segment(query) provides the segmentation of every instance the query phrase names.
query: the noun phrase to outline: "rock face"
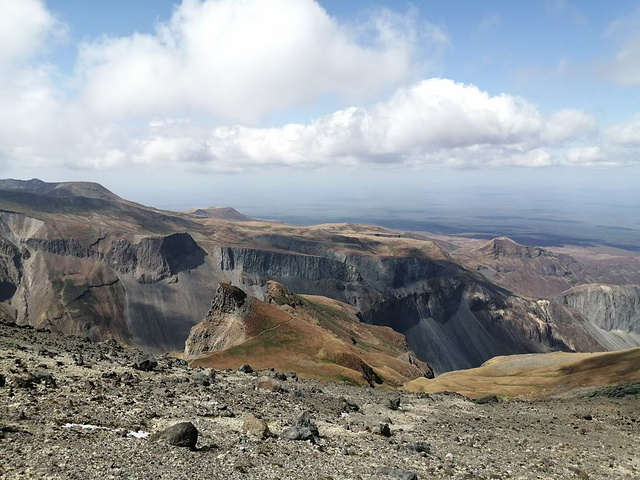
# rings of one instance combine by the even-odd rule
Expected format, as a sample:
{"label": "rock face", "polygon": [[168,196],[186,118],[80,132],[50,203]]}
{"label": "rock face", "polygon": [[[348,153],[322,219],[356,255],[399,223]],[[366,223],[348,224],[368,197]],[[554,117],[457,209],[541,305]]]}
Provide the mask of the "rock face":
{"label": "rock face", "polygon": [[[326,296],[350,303],[359,309],[362,320],[371,324],[389,326],[406,336],[411,349],[438,373],[456,369],[478,366],[493,356],[518,353],[542,352],[554,349],[603,350],[603,346],[577,326],[575,337],[570,329],[556,324],[554,313],[534,302],[514,297],[450,261],[421,258],[380,258],[361,255],[341,255],[329,252],[326,257],[319,257],[244,249],[222,248],[220,255],[220,268],[232,279],[252,285],[264,285],[270,279],[280,282],[297,293]],[[563,311],[559,311],[562,319],[571,318]]]}
{"label": "rock face", "polygon": [[579,312],[600,328],[607,331],[618,330],[640,334],[640,286],[635,285],[627,286],[595,285],[586,285],[577,288],[572,292],[560,298],[562,302]]}
{"label": "rock face", "polygon": [[190,357],[200,355],[205,352],[220,350],[239,344],[247,339],[247,333],[243,319],[249,313],[251,301],[244,291],[232,285],[221,283],[216,292],[209,311],[203,321],[192,328],[185,344],[185,356]]}
{"label": "rock face", "polygon": [[609,349],[632,348],[640,345],[640,286],[634,285],[626,286],[596,285],[584,285],[574,289],[569,293],[554,300],[569,307],[580,314],[593,326],[597,329],[597,333],[604,337],[603,342]]}

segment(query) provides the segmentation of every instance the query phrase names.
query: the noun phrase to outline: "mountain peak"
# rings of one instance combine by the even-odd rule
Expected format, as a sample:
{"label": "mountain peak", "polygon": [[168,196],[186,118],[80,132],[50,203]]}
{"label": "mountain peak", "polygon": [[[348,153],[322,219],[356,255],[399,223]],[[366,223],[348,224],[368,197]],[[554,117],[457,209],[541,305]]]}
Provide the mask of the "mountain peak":
{"label": "mountain peak", "polygon": [[210,206],[205,208],[197,208],[186,210],[189,214],[212,219],[224,220],[241,222],[254,221],[254,219],[243,214],[231,207]]}

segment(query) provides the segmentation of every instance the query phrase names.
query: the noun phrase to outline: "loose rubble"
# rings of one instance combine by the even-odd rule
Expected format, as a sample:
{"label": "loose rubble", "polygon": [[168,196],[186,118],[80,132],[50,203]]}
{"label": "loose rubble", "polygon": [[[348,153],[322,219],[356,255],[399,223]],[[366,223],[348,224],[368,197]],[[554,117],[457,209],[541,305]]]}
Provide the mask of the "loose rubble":
{"label": "loose rubble", "polygon": [[[94,479],[242,479],[465,479],[474,480],[555,479],[640,479],[640,403],[632,387],[605,390],[602,396],[589,392],[543,401],[496,399],[481,404],[453,394],[426,395],[300,379],[288,373],[191,368],[181,360],[164,356],[155,357],[153,368],[140,368],[145,356],[111,342],[97,343],[0,323],[0,478]],[[256,388],[262,377],[279,383],[281,389]]]}

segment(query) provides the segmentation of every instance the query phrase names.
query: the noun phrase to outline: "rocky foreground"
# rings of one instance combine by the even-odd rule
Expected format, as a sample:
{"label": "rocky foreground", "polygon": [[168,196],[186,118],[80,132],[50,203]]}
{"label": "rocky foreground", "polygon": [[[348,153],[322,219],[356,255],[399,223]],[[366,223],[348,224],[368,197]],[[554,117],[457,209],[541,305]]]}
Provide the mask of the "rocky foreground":
{"label": "rocky foreground", "polygon": [[[636,479],[640,477],[640,400],[636,394],[622,398],[578,397],[531,402],[513,400],[500,402],[487,398],[477,403],[458,395],[429,395],[296,379],[296,375],[267,371],[216,371],[190,367],[180,360],[164,357],[153,359],[112,342],[97,343],[0,323],[0,474],[1,478],[128,479],[270,478],[343,479]],[[621,391],[608,389],[601,393],[617,396]]]}

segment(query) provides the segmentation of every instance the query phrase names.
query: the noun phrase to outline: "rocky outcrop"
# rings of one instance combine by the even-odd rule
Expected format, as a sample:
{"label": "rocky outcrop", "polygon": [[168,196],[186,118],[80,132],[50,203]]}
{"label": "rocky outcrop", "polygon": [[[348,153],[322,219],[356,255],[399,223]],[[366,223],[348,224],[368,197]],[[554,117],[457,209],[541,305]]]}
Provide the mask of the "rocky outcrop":
{"label": "rocky outcrop", "polygon": [[[283,284],[296,293],[322,295],[352,304],[359,309],[361,319],[368,323],[390,327],[406,336],[410,347],[421,360],[431,365],[436,373],[477,366],[495,355],[546,351],[552,349],[571,350],[549,316],[535,315],[536,307],[535,302],[509,302],[509,295],[451,262],[409,257],[377,257],[329,252],[326,257],[269,252],[255,250],[226,248],[221,251],[221,269],[237,282],[248,286],[265,285],[268,278]],[[589,348],[599,345],[595,341]]]}
{"label": "rocky outcrop", "polygon": [[247,329],[243,320],[250,313],[251,305],[251,298],[242,290],[229,284],[221,283],[216,292],[209,311],[203,321],[194,326],[190,331],[189,335],[185,342],[185,356],[190,357],[198,356],[208,352],[225,349],[244,342],[247,338]]}

